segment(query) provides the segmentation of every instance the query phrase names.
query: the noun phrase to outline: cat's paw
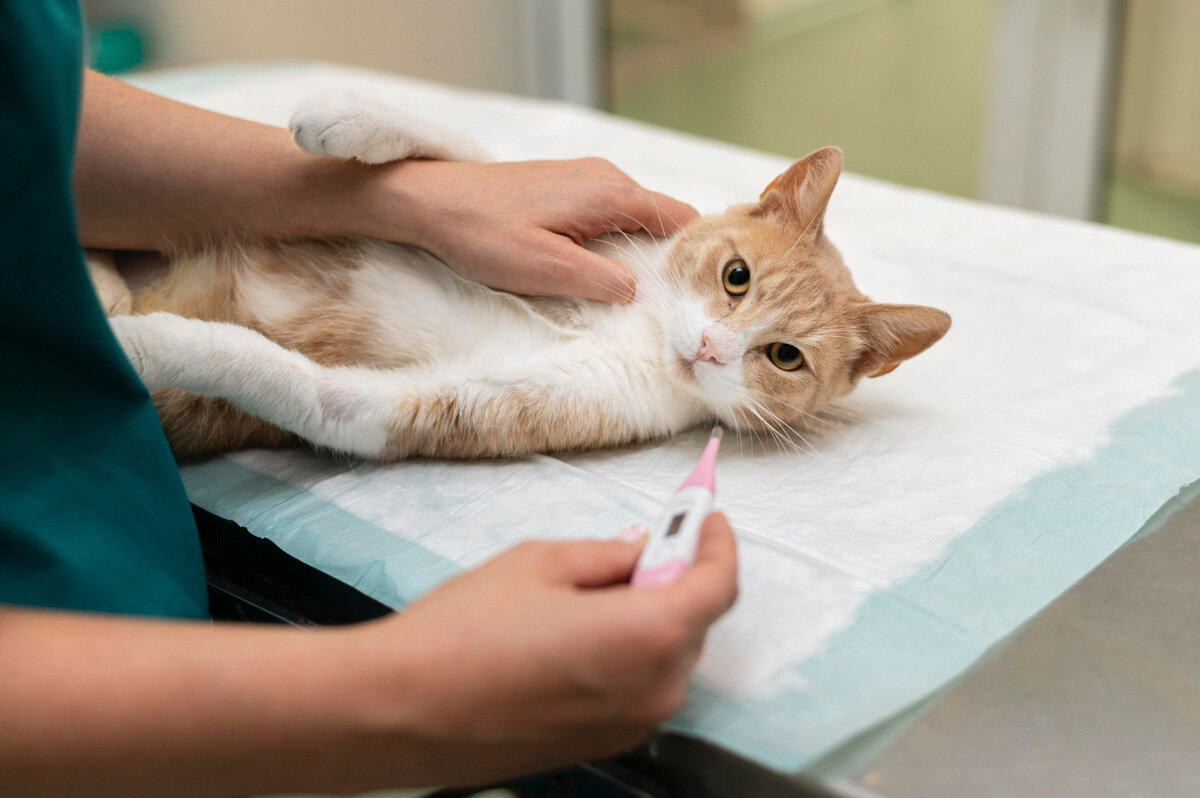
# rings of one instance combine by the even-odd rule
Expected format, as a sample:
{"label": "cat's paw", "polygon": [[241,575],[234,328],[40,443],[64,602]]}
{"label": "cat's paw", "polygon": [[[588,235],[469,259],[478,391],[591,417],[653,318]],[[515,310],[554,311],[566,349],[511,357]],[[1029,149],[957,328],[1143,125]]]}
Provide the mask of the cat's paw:
{"label": "cat's paw", "polygon": [[295,141],[303,150],[317,156],[359,160],[368,164],[379,164],[413,158],[461,161],[488,161],[486,153],[472,142],[452,132],[408,116],[378,101],[350,93],[315,96],[299,104],[288,125]]}

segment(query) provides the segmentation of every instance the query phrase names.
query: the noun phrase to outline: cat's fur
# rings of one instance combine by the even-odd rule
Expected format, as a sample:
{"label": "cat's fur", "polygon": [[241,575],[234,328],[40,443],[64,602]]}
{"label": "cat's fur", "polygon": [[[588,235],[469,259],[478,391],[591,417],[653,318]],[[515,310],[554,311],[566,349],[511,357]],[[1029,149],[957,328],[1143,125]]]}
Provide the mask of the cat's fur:
{"label": "cat's fur", "polygon": [[[741,428],[792,427],[851,390],[862,377],[883,374],[937,341],[951,325],[947,314],[924,306],[875,304],[857,290],[839,254],[824,233],[823,214],[843,164],[840,149],[823,148],[796,163],[768,186],[758,201],[694,221],[668,241],[642,236],[607,236],[588,245],[629,265],[639,281],[636,301],[624,307],[568,298],[529,298],[498,292],[461,278],[424,250],[376,241],[298,242],[231,245],[175,258],[166,276],[137,297],[133,314],[110,318],[116,335],[153,397],[173,450],[182,459],[250,446],[275,446],[301,440],[322,448],[384,461],[416,456],[475,458],[605,446],[661,437],[714,419]],[[380,162],[411,156],[461,157],[465,146],[375,104],[343,98],[305,104],[292,119],[293,136],[310,153]],[[803,354],[803,366],[787,372],[773,363],[767,352],[773,342],[792,344]],[[726,289],[722,271],[737,258],[751,271],[747,293],[736,297]]]}

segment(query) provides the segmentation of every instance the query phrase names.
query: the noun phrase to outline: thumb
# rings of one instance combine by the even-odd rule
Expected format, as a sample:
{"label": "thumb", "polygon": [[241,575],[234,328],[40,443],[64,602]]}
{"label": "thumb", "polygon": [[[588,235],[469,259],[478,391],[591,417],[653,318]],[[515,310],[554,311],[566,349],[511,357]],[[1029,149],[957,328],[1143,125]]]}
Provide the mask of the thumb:
{"label": "thumb", "polygon": [[738,592],[738,569],[736,543],[732,529],[723,513],[713,511],[703,521],[699,547],[693,565],[669,588],[677,593],[679,602],[691,619],[710,624],[732,607]]}
{"label": "thumb", "polygon": [[569,584],[581,588],[599,588],[627,582],[634,568],[644,545],[645,535],[632,539],[624,536],[611,540],[598,540],[566,542],[559,545],[549,564],[555,571],[554,578],[561,583]]}

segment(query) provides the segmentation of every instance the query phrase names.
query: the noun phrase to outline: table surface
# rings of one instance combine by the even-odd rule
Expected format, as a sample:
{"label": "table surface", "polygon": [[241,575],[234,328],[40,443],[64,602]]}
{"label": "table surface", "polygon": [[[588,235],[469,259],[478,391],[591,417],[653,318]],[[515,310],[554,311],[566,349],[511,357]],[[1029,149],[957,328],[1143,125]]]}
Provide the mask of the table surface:
{"label": "table surface", "polygon": [[834,791],[851,796],[877,795],[892,798],[951,795],[1049,797],[1132,795],[1200,795],[1200,486],[1194,484],[1191,499],[1158,530],[1130,542],[997,647],[881,744],[838,772],[824,774]]}
{"label": "table surface", "polygon": [[[948,795],[1048,797],[1200,794],[1200,529],[1200,485],[1190,488],[1191,498],[1156,530],[1128,543],[971,668],[963,677],[893,726],[852,742],[802,776],[781,776],[699,740],[668,736],[616,762],[616,766],[663,784],[682,785],[694,796],[738,795],[747,798],[818,796],[901,798]],[[273,565],[276,576],[304,594],[330,592]],[[333,613],[357,617],[361,607],[346,608],[342,601]],[[225,561],[244,555],[240,549],[223,553]]]}

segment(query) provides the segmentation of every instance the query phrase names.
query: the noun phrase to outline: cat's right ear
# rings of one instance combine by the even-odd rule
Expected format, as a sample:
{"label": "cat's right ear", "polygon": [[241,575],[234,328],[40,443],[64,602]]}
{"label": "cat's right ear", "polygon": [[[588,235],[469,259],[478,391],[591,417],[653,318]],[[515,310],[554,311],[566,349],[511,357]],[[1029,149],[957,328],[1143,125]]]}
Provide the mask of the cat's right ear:
{"label": "cat's right ear", "polygon": [[903,361],[919,354],[943,337],[951,325],[951,317],[943,311],[928,306],[887,304],[868,302],[859,308],[859,326],[863,347],[854,366],[854,376],[879,377],[891,372]]}
{"label": "cat's right ear", "polygon": [[840,148],[830,146],[817,150],[795,163],[770,183],[760,196],[759,205],[762,212],[780,214],[800,227],[802,233],[811,232],[818,235],[821,231],[824,213],[841,171],[843,163],[843,154]]}

